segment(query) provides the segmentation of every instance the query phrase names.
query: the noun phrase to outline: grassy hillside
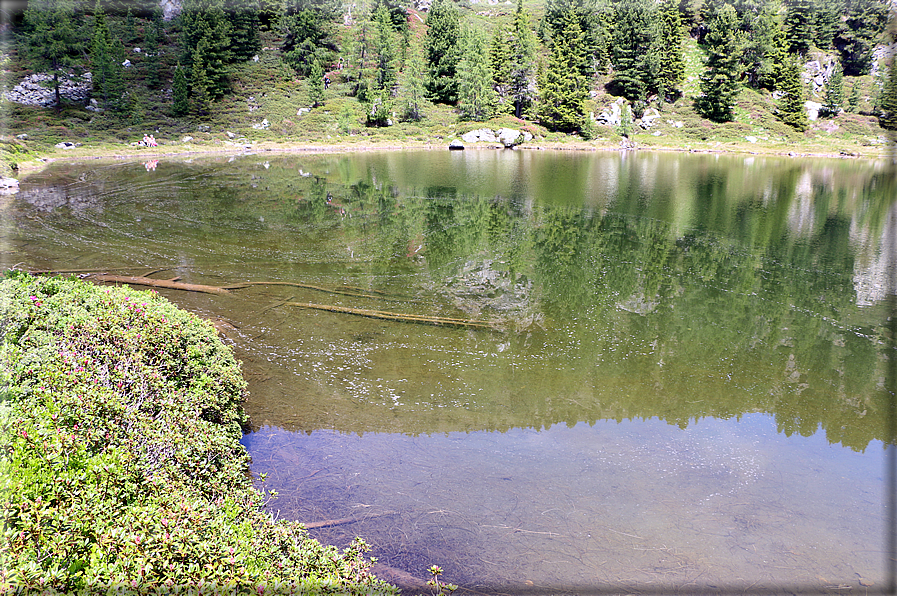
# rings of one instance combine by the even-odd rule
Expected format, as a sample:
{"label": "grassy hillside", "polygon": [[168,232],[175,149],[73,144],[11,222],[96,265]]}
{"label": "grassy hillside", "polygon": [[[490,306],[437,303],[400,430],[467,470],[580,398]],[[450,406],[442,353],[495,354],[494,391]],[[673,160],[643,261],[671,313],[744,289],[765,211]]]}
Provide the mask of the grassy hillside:
{"label": "grassy hillside", "polygon": [[[364,106],[351,96],[351,86],[340,71],[329,72],[333,84],[325,92],[325,104],[306,111],[311,105],[307,83],[282,61],[279,49],[282,41],[273,30],[262,30],[262,50],[257,59],[234,65],[231,76],[231,93],[214,103],[211,115],[202,119],[171,115],[171,73],[178,58],[178,29],[169,22],[162,57],[167,78],[158,89],[148,89],[146,53],[137,53],[145,21],[138,19],[137,39],[127,48],[132,67],[127,70],[128,88],[137,99],[128,114],[93,113],[81,105],[67,105],[61,110],[28,106],[2,100],[3,126],[0,137],[1,175],[15,174],[15,167],[36,157],[94,153],[113,154],[135,152],[130,143],[140,140],[144,133],[154,133],[163,151],[233,149],[252,143],[331,145],[443,146],[468,130],[482,127],[484,123],[461,122],[455,107],[439,104],[427,105],[422,122],[396,122],[393,126],[374,128],[365,126]],[[635,127],[630,140],[638,147],[704,151],[709,150],[874,156],[882,153],[888,139],[870,110],[875,84],[871,76],[845,78],[845,95],[857,84],[862,93],[856,113],[843,113],[836,118],[813,121],[807,133],[796,132],[775,117],[775,100],[771,93],[742,88],[733,122],[718,124],[701,117],[694,108],[702,65],[702,51],[694,40],[688,39],[686,55],[688,70],[682,97],[673,104],[664,104],[662,114],[648,131]],[[539,145],[593,148],[619,148],[622,132],[613,127],[598,126],[596,138],[585,142],[581,137],[550,132],[536,122],[523,122],[507,116],[485,123],[489,128],[528,126]],[[2,49],[3,89],[8,90],[30,73],[28,62],[20,56],[14,36],[8,36]],[[492,27],[512,13],[513,5],[469,3],[465,9],[467,17]],[[595,81],[588,109],[597,115],[617,99],[605,92],[604,80]],[[425,35],[424,16],[412,11],[408,18],[414,37]],[[82,146],[66,152],[53,147],[63,140]],[[338,30],[344,48],[348,43],[349,29],[342,27]],[[540,2],[530,6],[534,18],[540,15]]]}

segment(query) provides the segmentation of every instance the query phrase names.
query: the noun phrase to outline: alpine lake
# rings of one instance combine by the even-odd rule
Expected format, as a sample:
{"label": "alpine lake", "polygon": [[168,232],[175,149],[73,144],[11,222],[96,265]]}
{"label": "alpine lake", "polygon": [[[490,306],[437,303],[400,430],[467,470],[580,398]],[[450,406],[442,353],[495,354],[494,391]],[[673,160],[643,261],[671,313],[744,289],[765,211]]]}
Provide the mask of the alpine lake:
{"label": "alpine lake", "polygon": [[272,515],[313,524],[312,536],[341,547],[361,535],[381,565],[426,579],[433,563],[464,593],[881,593],[888,580],[886,530],[889,388],[894,349],[887,322],[893,309],[897,226],[897,186],[887,165],[871,161],[630,152],[422,151],[283,154],[269,153],[127,162],[60,162],[22,180],[19,193],[0,197],[0,264],[5,268],[99,271],[222,287],[241,286],[224,295],[156,289],[175,303],[212,321],[244,365],[252,430],[244,438],[255,476],[265,474]]}

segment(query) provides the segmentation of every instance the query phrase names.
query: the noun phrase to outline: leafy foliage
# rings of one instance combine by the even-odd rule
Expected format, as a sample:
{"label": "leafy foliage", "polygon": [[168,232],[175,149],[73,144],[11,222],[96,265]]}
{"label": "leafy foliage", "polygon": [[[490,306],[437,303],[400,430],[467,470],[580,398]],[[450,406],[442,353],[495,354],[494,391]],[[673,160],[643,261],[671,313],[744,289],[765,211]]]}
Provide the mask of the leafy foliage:
{"label": "leafy foliage", "polygon": [[248,456],[239,442],[245,418],[240,405],[246,385],[233,354],[216,337],[212,326],[151,293],[92,286],[76,280],[34,277],[13,271],[0,281],[0,396],[2,509],[5,529],[0,546],[0,591],[107,593],[115,589],[137,594],[167,593],[177,589],[199,593],[246,592],[370,594],[392,592],[390,587],[369,575],[361,540],[342,552],[311,540],[300,523],[275,522],[263,510],[264,494],[254,489],[247,474]]}

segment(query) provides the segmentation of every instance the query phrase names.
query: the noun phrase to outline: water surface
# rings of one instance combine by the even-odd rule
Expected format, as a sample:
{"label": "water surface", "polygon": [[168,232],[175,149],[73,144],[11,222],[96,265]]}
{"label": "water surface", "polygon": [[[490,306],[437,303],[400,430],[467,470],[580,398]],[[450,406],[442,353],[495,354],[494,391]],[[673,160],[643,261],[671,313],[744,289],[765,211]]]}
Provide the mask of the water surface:
{"label": "water surface", "polygon": [[[265,155],[149,164],[67,164],[30,177],[13,198],[0,199],[0,264],[56,269],[105,269],[213,285],[264,282],[222,296],[159,291],[179,304],[215,320],[245,365],[253,430],[245,439],[256,473],[267,473],[276,514],[308,522],[352,518],[355,522],[314,530],[323,541],[341,545],[361,534],[384,564],[422,576],[431,563],[443,566],[446,579],[478,591],[762,591],[776,593],[880,589],[884,582],[884,457],[888,340],[885,325],[893,283],[895,188],[890,173],[874,163],[744,157],[477,151],[384,153],[279,157]],[[480,321],[490,329],[429,326],[300,307],[297,303]]]}

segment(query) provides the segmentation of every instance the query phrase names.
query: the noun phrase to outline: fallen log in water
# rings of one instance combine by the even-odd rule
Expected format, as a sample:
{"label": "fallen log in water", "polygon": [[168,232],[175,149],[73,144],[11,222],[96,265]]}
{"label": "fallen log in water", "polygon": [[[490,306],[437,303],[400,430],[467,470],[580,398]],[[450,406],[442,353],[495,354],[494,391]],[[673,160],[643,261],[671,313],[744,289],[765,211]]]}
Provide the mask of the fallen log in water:
{"label": "fallen log in water", "polygon": [[386,320],[440,326],[495,330],[494,325],[488,322],[471,320],[406,314],[336,306],[294,302],[287,302],[284,304],[298,307],[319,310],[349,314],[365,317]]}
{"label": "fallen log in water", "polygon": [[116,275],[101,273],[92,273],[85,276],[83,279],[100,282],[111,283],[117,283],[155,287],[178,290],[215,294],[230,294],[229,290],[221,287],[180,282],[175,278],[168,280],[159,280],[141,276],[134,276]]}
{"label": "fallen log in water", "polygon": [[359,288],[335,289],[330,289],[318,286],[293,282],[275,281],[256,281],[224,286],[223,288],[229,290],[245,289],[252,286],[261,285],[269,286],[274,285],[287,286],[333,294],[344,295],[352,297],[371,298],[388,299],[383,292],[371,290],[371,291]]}
{"label": "fallen log in water", "polygon": [[406,571],[388,566],[378,562],[374,564],[370,567],[370,572],[378,578],[398,587],[406,593],[416,594],[423,590],[430,591],[432,590],[425,580],[416,577]]}

